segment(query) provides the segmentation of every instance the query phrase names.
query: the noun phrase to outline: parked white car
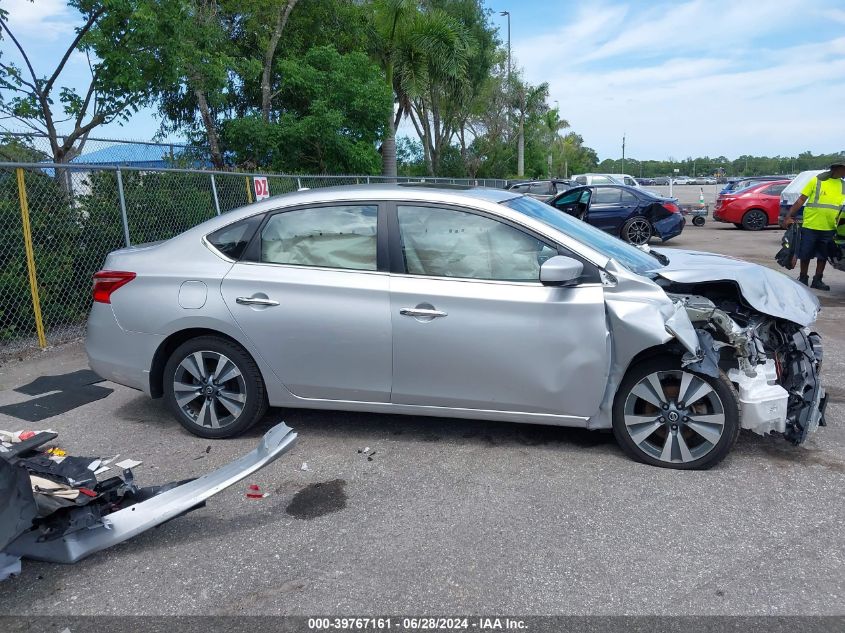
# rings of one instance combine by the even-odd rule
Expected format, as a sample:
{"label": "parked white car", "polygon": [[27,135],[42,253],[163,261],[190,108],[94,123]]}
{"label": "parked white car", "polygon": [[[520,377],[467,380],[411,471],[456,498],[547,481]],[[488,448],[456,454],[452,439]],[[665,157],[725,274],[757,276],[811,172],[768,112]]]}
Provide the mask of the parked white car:
{"label": "parked white car", "polygon": [[604,174],[612,177],[626,185],[642,189],[644,189],[632,175],[619,173],[617,174]]}
{"label": "parked white car", "polygon": [[572,179],[580,185],[585,185],[590,186],[594,185],[623,184],[629,184],[619,180],[610,174],[587,173],[575,175]]}

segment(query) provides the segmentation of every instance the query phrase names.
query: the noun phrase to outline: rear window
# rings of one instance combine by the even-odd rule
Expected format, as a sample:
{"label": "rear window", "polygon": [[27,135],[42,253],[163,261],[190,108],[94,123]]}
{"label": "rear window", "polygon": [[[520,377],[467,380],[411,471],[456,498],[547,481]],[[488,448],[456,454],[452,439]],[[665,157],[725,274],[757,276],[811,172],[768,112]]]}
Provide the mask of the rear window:
{"label": "rear window", "polygon": [[259,214],[234,223],[220,229],[208,235],[206,239],[216,250],[228,258],[236,260],[240,259],[243,253],[263,218],[263,214]]}

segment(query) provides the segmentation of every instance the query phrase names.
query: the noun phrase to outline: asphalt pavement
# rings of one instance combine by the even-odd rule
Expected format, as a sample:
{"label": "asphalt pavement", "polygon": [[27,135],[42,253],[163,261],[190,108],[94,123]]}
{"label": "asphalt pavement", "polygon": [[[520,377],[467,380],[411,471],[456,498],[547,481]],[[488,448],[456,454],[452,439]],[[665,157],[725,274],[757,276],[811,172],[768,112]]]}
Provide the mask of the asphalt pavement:
{"label": "asphalt pavement", "polygon": [[[824,379],[829,393],[828,423],[801,447],[743,432],[734,451],[717,468],[702,472],[671,471],[638,464],[626,458],[608,433],[525,425],[384,415],[274,410],[248,436],[214,442],[191,436],[173,421],[161,402],[107,381],[98,386],[114,390],[100,399],[34,424],[0,413],[0,429],[48,427],[60,432],[59,444],[74,454],[109,457],[116,454],[144,461],[134,472],[142,485],[199,476],[251,450],[268,428],[282,419],[299,433],[299,443],[280,460],[209,501],[208,506],[71,566],[25,561],[22,576],[0,584],[0,615],[188,614],[217,615],[264,614],[722,614],[815,615],[845,613],[845,340],[840,324],[845,314],[845,272],[829,271],[830,293],[819,293],[824,308],[817,326],[825,341]],[[666,248],[679,247],[724,253],[773,267],[781,232],[773,229],[754,234],[709,221],[703,228],[690,226]],[[88,367],[78,342],[0,367],[0,406],[24,402],[33,397],[12,390],[40,376],[64,374]],[[251,482],[270,495],[257,501],[244,496]]]}

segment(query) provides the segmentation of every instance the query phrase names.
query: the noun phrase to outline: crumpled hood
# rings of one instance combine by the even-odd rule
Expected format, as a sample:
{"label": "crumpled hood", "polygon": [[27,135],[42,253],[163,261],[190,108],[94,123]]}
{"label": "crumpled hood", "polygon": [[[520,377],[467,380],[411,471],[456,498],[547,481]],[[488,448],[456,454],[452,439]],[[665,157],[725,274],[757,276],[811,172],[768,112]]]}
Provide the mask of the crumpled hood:
{"label": "crumpled hood", "polygon": [[818,299],[808,288],[781,273],[762,266],[727,256],[703,252],[671,249],[663,252],[671,259],[669,265],[653,270],[657,275],[675,283],[697,283],[715,281],[734,281],[738,284],[743,297],[750,306],[762,313],[794,322],[802,326],[808,326],[816,320],[820,307]]}

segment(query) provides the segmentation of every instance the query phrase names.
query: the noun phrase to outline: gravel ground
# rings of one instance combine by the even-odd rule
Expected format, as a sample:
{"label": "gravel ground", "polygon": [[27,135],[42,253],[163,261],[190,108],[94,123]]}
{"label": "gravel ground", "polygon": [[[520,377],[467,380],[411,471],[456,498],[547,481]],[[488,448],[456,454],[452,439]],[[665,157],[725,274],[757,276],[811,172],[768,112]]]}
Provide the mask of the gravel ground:
{"label": "gravel ground", "polygon": [[[202,474],[250,450],[270,425],[282,419],[299,432],[299,444],[276,463],[211,500],[208,506],[71,566],[24,561],[23,575],[0,585],[0,615],[179,614],[388,614],[419,613],[820,615],[845,613],[845,410],[843,333],[839,328],[845,306],[845,273],[831,271],[818,328],[825,338],[825,379],[830,395],[829,424],[798,449],[781,440],[743,433],[733,453],[717,468],[704,472],[679,472],[640,465],[625,458],[608,434],[536,426],[380,415],[276,410],[245,438],[211,442],[187,434],[168,415],[161,402],[112,383],[101,384],[115,390],[105,398],[40,423],[60,432],[60,445],[77,454],[135,457],[145,463],[135,471],[140,483],[159,483]],[[709,222],[703,228],[690,227],[668,246],[728,253],[772,267],[781,232],[775,229],[752,234]],[[11,389],[40,376],[86,368],[82,346],[73,344],[0,367],[0,406],[30,398]],[[255,483],[271,495],[261,500],[245,499],[246,483]],[[21,428],[21,421],[0,414],[0,428]],[[358,451],[366,446],[376,453],[370,459]]]}

